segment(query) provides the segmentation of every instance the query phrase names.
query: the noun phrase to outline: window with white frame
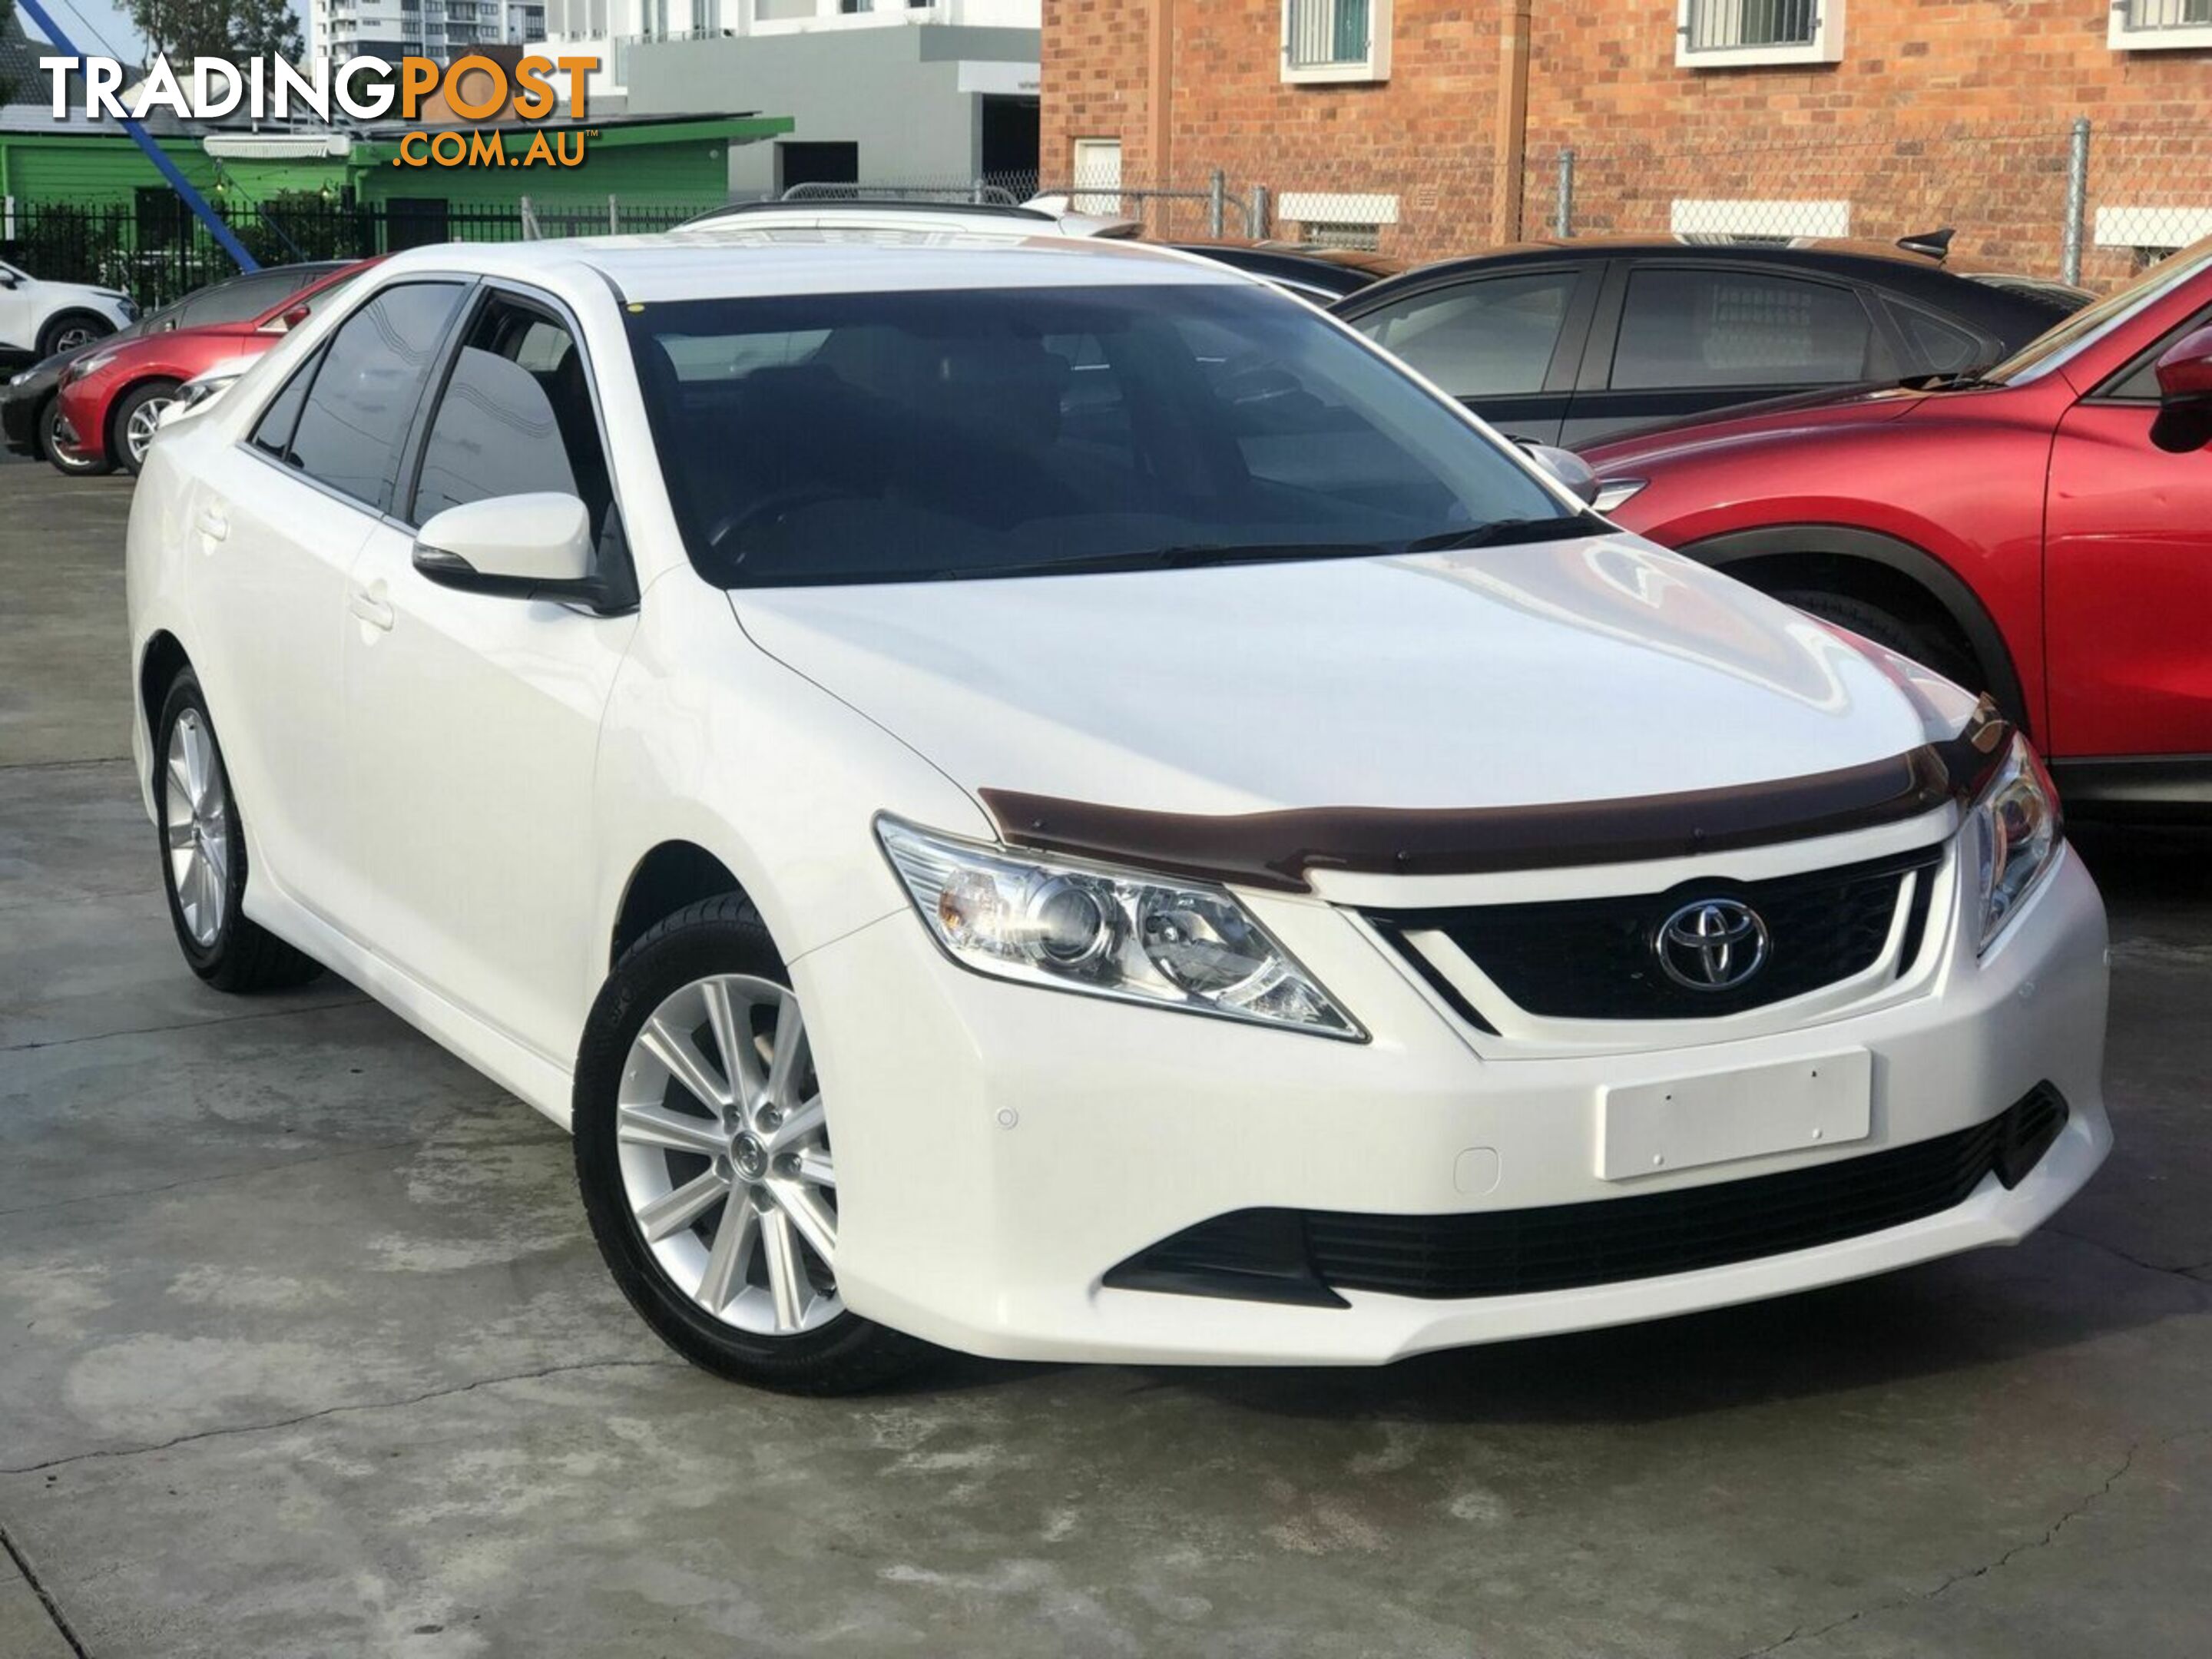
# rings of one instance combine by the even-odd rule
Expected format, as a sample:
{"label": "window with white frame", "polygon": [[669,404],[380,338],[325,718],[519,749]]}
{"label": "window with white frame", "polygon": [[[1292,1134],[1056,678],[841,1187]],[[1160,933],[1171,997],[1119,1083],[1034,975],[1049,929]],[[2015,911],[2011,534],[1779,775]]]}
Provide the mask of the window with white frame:
{"label": "window with white frame", "polygon": [[1678,0],[1677,65],[1697,69],[1830,63],[1841,61],[1843,43],[1844,0]]}
{"label": "window with white frame", "polygon": [[2107,45],[2112,50],[2134,52],[2212,47],[2212,0],[2115,0],[2110,13]]}
{"label": "window with white frame", "polygon": [[1382,81],[1389,78],[1391,0],[1282,0],[1282,79],[1295,83]]}

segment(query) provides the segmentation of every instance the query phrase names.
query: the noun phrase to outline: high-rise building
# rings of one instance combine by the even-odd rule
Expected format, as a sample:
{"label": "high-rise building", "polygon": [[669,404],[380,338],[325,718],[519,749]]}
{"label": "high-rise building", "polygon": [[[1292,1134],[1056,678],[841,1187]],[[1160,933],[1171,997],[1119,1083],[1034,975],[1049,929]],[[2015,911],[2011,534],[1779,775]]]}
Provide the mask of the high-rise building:
{"label": "high-rise building", "polygon": [[308,44],[312,58],[337,64],[362,55],[393,59],[407,56],[451,58],[484,44],[529,45],[546,40],[546,0],[311,0]]}

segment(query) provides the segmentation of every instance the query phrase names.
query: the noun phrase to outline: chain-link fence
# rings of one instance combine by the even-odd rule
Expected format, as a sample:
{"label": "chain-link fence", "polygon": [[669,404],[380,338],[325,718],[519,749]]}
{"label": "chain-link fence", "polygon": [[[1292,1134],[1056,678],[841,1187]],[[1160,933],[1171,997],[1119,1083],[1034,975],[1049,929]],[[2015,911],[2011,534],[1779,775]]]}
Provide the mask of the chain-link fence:
{"label": "chain-link fence", "polygon": [[[1410,263],[1477,252],[1512,234],[1525,237],[1676,234],[1694,240],[1771,241],[1817,238],[1925,241],[1954,257],[2037,276],[2109,289],[2168,252],[2212,234],[2212,126],[2063,118],[2032,122],[1887,127],[1874,135],[1822,126],[1759,139],[1659,143],[1535,132],[1516,164],[1482,149],[1409,142],[1258,161],[1226,155],[1162,179],[1123,173],[1118,148],[1084,140],[1071,167],[961,178],[886,178],[805,184],[785,193],[797,201],[877,198],[1008,205],[1053,194],[1080,211],[1129,217],[1158,240],[1249,240],[1365,250]],[[615,199],[484,206],[409,201],[357,205],[304,194],[225,206],[234,230],[264,261],[373,255],[440,240],[491,240],[666,229],[719,204],[638,206]],[[0,204],[0,252],[41,276],[107,283],[155,305],[232,269],[213,237],[174,202],[144,191],[137,204]]]}
{"label": "chain-link fence", "polygon": [[[1807,237],[1919,242],[1946,230],[1948,255],[2037,276],[2107,289],[2170,252],[2212,234],[2212,127],[2063,118],[2033,123],[1895,127],[1865,135],[1824,126],[1749,143],[1739,137],[1668,143],[1534,134],[1518,166],[1504,165],[1488,150],[1405,149],[1184,171],[1166,180],[1111,173],[1062,184],[1081,206],[1128,214],[1157,236],[1190,237],[1215,234],[1369,249],[1412,263],[1478,251],[1514,233],[1523,238],[1675,234],[1695,240],[1782,242]],[[1218,199],[1242,206],[1216,216],[1207,204]]]}

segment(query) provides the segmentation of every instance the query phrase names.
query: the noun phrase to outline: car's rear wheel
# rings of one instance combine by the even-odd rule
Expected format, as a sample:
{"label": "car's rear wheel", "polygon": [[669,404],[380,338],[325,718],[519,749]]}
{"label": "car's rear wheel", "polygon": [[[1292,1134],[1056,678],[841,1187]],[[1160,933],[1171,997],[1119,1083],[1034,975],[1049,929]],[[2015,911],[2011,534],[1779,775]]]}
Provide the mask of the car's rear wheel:
{"label": "car's rear wheel", "polygon": [[656,926],[623,957],[591,1012],[575,1074],[574,1127],[579,1183],[597,1243],[618,1285],[647,1323],[687,1359],[724,1376],[796,1393],[844,1393],[876,1385],[912,1367],[927,1347],[845,1308],[836,1276],[840,1212],[829,1124],[803,1009],[764,926],[750,903],[734,895],[700,902]]}
{"label": "car's rear wheel", "polygon": [[115,324],[94,313],[79,311],[62,313],[49,320],[40,332],[37,352],[40,359],[82,347],[114,331]]}
{"label": "car's rear wheel", "polygon": [[1773,597],[1830,623],[1833,623],[1936,672],[1966,689],[1978,693],[1987,690],[1986,677],[1969,649],[1935,629],[1916,624],[1885,608],[1852,595],[1822,590],[1778,592]]}
{"label": "car's rear wheel", "polygon": [[109,454],[134,477],[142,471],[145,458],[158,428],[161,414],[179,395],[179,383],[168,380],[154,380],[136,386],[118,399],[110,420]]}
{"label": "car's rear wheel", "polygon": [[60,418],[58,396],[49,398],[40,412],[37,428],[38,442],[42,453],[59,471],[70,476],[90,476],[104,474],[112,470],[112,463],[105,458],[93,459],[80,454],[61,441],[58,432]]}
{"label": "car's rear wheel", "polygon": [[197,677],[186,668],[173,681],[155,726],[155,807],[161,842],[163,884],[179,944],[195,974],[219,990],[240,993],[292,987],[306,982],[321,972],[319,964],[245,917],[242,908],[247,872],[245,836],[228,774]]}

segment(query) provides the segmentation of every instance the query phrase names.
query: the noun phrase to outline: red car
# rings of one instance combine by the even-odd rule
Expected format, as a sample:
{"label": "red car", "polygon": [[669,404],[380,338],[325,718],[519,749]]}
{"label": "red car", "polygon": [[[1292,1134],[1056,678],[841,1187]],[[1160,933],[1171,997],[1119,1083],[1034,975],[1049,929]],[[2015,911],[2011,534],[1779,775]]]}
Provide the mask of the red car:
{"label": "red car", "polygon": [[185,382],[219,362],[264,351],[330,294],[374,262],[360,260],[283,297],[264,313],[246,319],[149,334],[88,353],[65,369],[58,394],[57,444],[75,464],[62,468],[76,474],[118,465],[137,474],[163,410]]}
{"label": "red car", "polygon": [[1644,434],[1586,452],[1601,484],[1598,504],[1618,523],[1984,690],[2033,731],[2070,805],[2184,817],[2212,813],[2212,240],[2185,250],[1990,369],[1874,391],[1760,405],[1729,418]]}

